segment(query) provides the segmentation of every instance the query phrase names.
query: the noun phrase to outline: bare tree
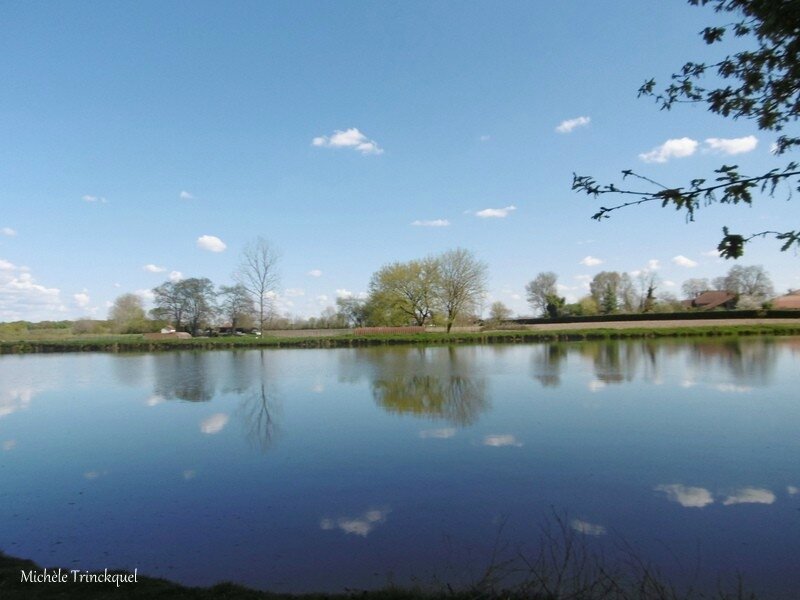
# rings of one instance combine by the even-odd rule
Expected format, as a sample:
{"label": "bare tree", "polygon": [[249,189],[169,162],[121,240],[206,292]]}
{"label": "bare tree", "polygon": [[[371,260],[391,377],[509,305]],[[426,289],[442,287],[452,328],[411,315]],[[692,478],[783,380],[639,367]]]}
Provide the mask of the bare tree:
{"label": "bare tree", "polygon": [[477,308],[483,299],[487,283],[487,268],[486,264],[476,259],[471,252],[465,249],[456,249],[445,252],[437,257],[439,278],[437,284],[437,297],[446,321],[447,332],[449,333],[456,318],[466,310]]}
{"label": "bare tree", "polygon": [[260,331],[264,331],[264,324],[272,304],[271,294],[274,293],[279,281],[277,266],[280,255],[276,248],[265,238],[260,236],[247,244],[242,252],[240,266],[234,277],[237,282],[244,287],[251,296],[256,306],[258,314]]}

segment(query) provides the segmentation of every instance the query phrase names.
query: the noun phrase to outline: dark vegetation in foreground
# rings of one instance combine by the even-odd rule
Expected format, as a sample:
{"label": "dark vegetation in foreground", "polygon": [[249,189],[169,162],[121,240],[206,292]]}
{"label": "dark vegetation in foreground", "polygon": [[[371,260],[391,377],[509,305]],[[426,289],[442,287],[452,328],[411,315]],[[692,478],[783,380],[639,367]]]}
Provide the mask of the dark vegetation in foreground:
{"label": "dark vegetation in foreground", "polygon": [[[740,578],[727,583],[717,580],[712,592],[703,591],[691,584],[678,586],[667,583],[658,571],[641,559],[629,545],[622,543],[620,558],[613,562],[591,549],[591,539],[577,531],[562,517],[548,521],[541,529],[538,550],[532,556],[511,549],[497,540],[487,566],[473,584],[458,588],[436,580],[427,585],[403,588],[391,585],[379,590],[346,590],[340,593],[282,594],[253,590],[226,581],[207,588],[189,587],[138,573],[136,583],[75,583],[69,575],[66,583],[33,583],[22,580],[22,572],[43,571],[43,567],[31,561],[0,554],[0,596],[3,600],[142,599],[214,600],[318,600],[325,599],[348,600],[393,600],[407,598],[432,600],[759,600],[755,594],[746,590]],[[112,573],[127,574],[131,572],[119,570]]]}

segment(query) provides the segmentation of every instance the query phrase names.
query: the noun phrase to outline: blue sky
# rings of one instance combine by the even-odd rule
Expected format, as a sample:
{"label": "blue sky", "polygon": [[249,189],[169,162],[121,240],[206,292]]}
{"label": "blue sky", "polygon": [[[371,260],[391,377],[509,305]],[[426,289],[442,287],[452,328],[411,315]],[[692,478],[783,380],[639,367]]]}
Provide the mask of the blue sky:
{"label": "blue sky", "polygon": [[[500,299],[518,314],[530,314],[523,287],[541,271],[554,270],[568,299],[583,296],[587,279],[602,270],[631,271],[657,267],[663,290],[678,294],[685,278],[721,276],[733,265],[712,255],[724,224],[745,232],[796,225],[797,205],[783,194],[759,200],[752,208],[715,206],[702,209],[690,225],[680,213],[651,206],[621,212],[602,224],[589,220],[599,203],[570,191],[572,171],[610,181],[628,167],[667,184],[683,183],[727,162],[752,173],[781,164],[768,151],[774,138],[749,122],[721,119],[695,106],[660,112],[651,100],[635,98],[639,85],[651,76],[663,81],[686,60],[714,58],[697,33],[716,16],[680,1],[562,2],[274,2],[0,3],[0,223],[0,321],[106,316],[109,303],[125,292],[145,293],[170,277],[207,277],[217,284],[230,284],[243,246],[260,234],[281,250],[279,310],[301,316],[316,315],[339,295],[365,293],[371,274],[388,262],[407,260],[458,247],[469,248],[490,267],[490,302]],[[753,243],[740,263],[764,265],[779,291],[800,286],[797,255],[768,241]]]}

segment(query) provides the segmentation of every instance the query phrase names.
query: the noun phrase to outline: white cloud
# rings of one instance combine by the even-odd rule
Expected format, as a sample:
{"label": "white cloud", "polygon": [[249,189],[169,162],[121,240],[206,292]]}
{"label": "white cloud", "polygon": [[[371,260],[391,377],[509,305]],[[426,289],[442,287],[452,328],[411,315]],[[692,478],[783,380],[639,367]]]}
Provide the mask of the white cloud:
{"label": "white cloud", "polygon": [[151,302],[155,299],[155,295],[151,289],[140,289],[133,292],[133,293],[141,298],[145,301],[149,301]]}
{"label": "white cloud", "polygon": [[606,534],[606,529],[604,526],[577,519],[573,519],[570,524],[573,530],[586,535],[597,536]]}
{"label": "white cloud", "polygon": [[598,258],[590,256],[585,256],[579,263],[588,266],[596,266],[602,264],[604,261]]}
{"label": "white cloud", "polygon": [[162,267],[152,264],[148,264],[144,266],[143,267],[143,271],[144,270],[151,273],[161,273],[166,271],[166,268]]}
{"label": "white cloud", "polygon": [[650,259],[647,264],[647,269],[651,271],[659,270],[660,266],[660,261],[656,259]]}
{"label": "white cloud", "polygon": [[476,216],[483,218],[504,218],[508,216],[508,214],[516,209],[515,205],[510,205],[503,208],[489,208],[476,212]]}
{"label": "white cloud", "polygon": [[421,430],[419,433],[419,437],[425,439],[431,438],[444,439],[453,438],[456,434],[456,428],[442,428],[440,429],[435,429]]}
{"label": "white cloud", "polygon": [[210,235],[203,235],[198,238],[196,243],[199,248],[213,252],[223,252],[228,246],[218,237]]}
{"label": "white cloud", "polygon": [[312,145],[319,147],[342,148],[351,148],[364,154],[381,154],[385,151],[379,147],[377,143],[373,140],[368,139],[365,135],[356,128],[351,128],[344,131],[336,130],[332,135],[315,137],[312,141]]}
{"label": "white cloud", "polygon": [[379,524],[385,522],[387,515],[392,511],[388,507],[381,509],[372,509],[367,511],[361,515],[354,517],[341,517],[335,520],[330,518],[324,518],[320,520],[320,529],[327,530],[340,529],[345,533],[365,537]]}
{"label": "white cloud", "polygon": [[683,138],[667,140],[664,144],[655,148],[649,152],[640,154],[639,157],[642,161],[650,163],[664,163],[673,158],[682,158],[694,154],[698,146],[698,141],[685,137]]}
{"label": "white cloud", "polygon": [[80,308],[85,308],[89,305],[90,301],[90,297],[85,291],[80,293],[73,294],[73,298],[76,304]]}
{"label": "white cloud", "polygon": [[0,259],[0,321],[30,320],[32,321],[63,318],[67,308],[61,300],[59,288],[48,288],[38,283],[31,274],[26,267],[19,267],[4,259]]}
{"label": "white cloud", "polygon": [[222,413],[216,413],[201,422],[200,427],[201,432],[208,434],[217,434],[223,429],[229,420],[229,415]]}
{"label": "white cloud", "polygon": [[746,137],[729,139],[719,138],[709,138],[705,140],[707,146],[709,151],[732,155],[744,153],[752,151],[757,147],[758,141],[755,136],[751,135]]}
{"label": "white cloud", "polygon": [[797,486],[793,486],[789,485],[791,486],[787,486],[787,493],[790,495],[796,495],[800,494],[800,490]]}
{"label": "white cloud", "polygon": [[82,200],[88,203],[106,203],[106,198],[104,197],[95,196],[91,195],[84,195],[83,197],[82,195]]}
{"label": "white cloud", "polygon": [[774,503],[776,498],[774,493],[766,489],[748,487],[736,491],[735,493],[729,496],[723,501],[723,505],[748,504],[770,504]]}
{"label": "white cloud", "polygon": [[672,258],[672,262],[677,265],[682,267],[691,268],[698,266],[698,263],[682,255],[678,255]]}
{"label": "white cloud", "polygon": [[309,276],[317,278],[322,276],[323,272],[319,269],[312,269],[307,273]]}
{"label": "white cloud", "polygon": [[670,484],[666,485],[660,485],[653,488],[657,491],[664,492],[669,500],[677,503],[684,507],[695,508],[702,508],[714,502],[713,496],[709,490],[699,487],[688,487],[681,484]]}
{"label": "white cloud", "polygon": [[195,199],[195,195],[194,197],[190,192],[183,190],[185,191],[181,191],[179,195],[180,199],[185,200],[191,200]]}
{"label": "white cloud", "polygon": [[288,288],[284,290],[284,296],[289,297],[299,297],[305,295],[305,290],[298,288]]}
{"label": "white cloud", "polygon": [[327,295],[323,294],[318,296],[317,295],[316,301],[317,299],[317,303],[321,306],[326,306],[329,302],[329,298]]}
{"label": "white cloud", "polygon": [[484,437],[482,444],[486,446],[495,447],[501,447],[512,446],[519,447],[523,445],[521,442],[518,442],[514,435],[508,434],[502,434],[498,435],[489,435]]}
{"label": "white cloud", "polygon": [[720,251],[715,249],[704,252],[703,251],[701,255],[709,257],[716,258],[720,257]]}
{"label": "white cloud", "polygon": [[435,220],[416,220],[411,223],[413,226],[432,227],[446,227],[450,225],[449,221],[445,219],[437,219]]}
{"label": "white cloud", "polygon": [[488,135],[482,135],[479,137],[479,141],[484,142],[488,141],[492,138]]}
{"label": "white cloud", "polygon": [[664,287],[676,287],[677,285],[677,283],[673,281],[669,280],[665,280],[662,282]]}
{"label": "white cloud", "polygon": [[2,227],[4,228],[0,229],[0,234],[7,236],[12,237],[17,235],[17,232],[13,229],[9,227]]}
{"label": "white cloud", "polygon": [[563,121],[556,127],[556,131],[560,133],[569,133],[575,129],[575,128],[588,125],[590,122],[590,117],[582,116],[576,118],[570,119]]}
{"label": "white cloud", "polygon": [[172,270],[169,275],[169,279],[171,282],[175,283],[183,279],[183,275],[180,271]]}
{"label": "white cloud", "polygon": [[365,297],[365,293],[358,293],[358,294],[346,289],[340,288],[341,289],[336,289],[335,293],[338,298],[346,299],[355,298],[361,298]]}

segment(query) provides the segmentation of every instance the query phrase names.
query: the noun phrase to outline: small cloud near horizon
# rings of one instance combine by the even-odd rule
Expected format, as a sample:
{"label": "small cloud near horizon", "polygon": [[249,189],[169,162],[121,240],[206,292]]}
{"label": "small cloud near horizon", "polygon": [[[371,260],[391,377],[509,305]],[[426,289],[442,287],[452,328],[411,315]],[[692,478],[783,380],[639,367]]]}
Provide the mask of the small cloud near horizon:
{"label": "small cloud near horizon", "polygon": [[450,225],[449,221],[445,219],[437,219],[433,220],[415,220],[410,224],[414,226],[425,227],[446,227]]}
{"label": "small cloud near horizon", "polygon": [[350,148],[359,152],[363,155],[372,154],[378,155],[384,152],[375,141],[368,138],[356,128],[350,128],[344,131],[337,130],[329,136],[320,136],[313,138],[312,145],[316,147],[341,148]]}
{"label": "small cloud near horizon", "polygon": [[185,200],[192,200],[196,197],[189,192],[184,190],[182,191],[181,191],[179,195],[180,199]]}
{"label": "small cloud near horizon", "polygon": [[13,229],[9,227],[2,227],[4,228],[0,229],[0,234],[4,235],[5,236],[12,237],[17,235],[17,232]]}
{"label": "small cloud near horizon", "polygon": [[698,266],[698,263],[682,255],[678,255],[672,258],[673,263],[679,266],[687,268],[692,268]]}
{"label": "small cloud near horizon", "polygon": [[84,195],[81,199],[86,202],[89,203],[106,203],[107,201],[105,197],[102,197],[90,195]]}
{"label": "small cloud near horizon", "polygon": [[490,208],[484,209],[475,213],[477,217],[482,218],[503,218],[507,217],[510,213],[516,210],[516,206],[510,205],[503,208]]}
{"label": "small cloud near horizon", "polygon": [[197,238],[196,245],[201,249],[216,253],[223,252],[228,246],[218,237],[211,235],[204,235]]}
{"label": "small cloud near horizon", "polygon": [[166,268],[158,266],[154,264],[148,264],[144,266],[143,267],[143,271],[144,270],[151,273],[161,273],[166,271]]}
{"label": "small cloud near horizon", "polygon": [[312,277],[318,278],[322,276],[323,272],[322,270],[318,269],[311,269],[307,274]]}
{"label": "small cloud near horizon", "polygon": [[584,116],[579,116],[579,117],[562,121],[555,129],[558,133],[570,133],[575,129],[579,127],[587,126],[591,121],[590,117]]}
{"label": "small cloud near horizon", "polygon": [[583,258],[579,263],[586,266],[595,266],[603,264],[603,260],[589,255]]}

